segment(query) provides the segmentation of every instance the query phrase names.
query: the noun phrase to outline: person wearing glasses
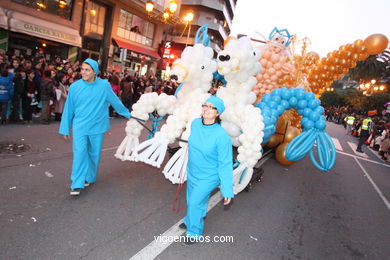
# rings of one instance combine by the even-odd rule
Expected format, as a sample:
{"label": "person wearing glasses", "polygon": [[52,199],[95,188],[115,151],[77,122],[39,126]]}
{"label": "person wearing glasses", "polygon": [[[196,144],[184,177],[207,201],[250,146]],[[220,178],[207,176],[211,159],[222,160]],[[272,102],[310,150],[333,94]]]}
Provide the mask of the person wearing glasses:
{"label": "person wearing glasses", "polygon": [[225,108],[222,100],[215,96],[210,96],[202,106],[202,117],[194,120],[191,125],[191,133],[188,140],[188,144],[189,150],[188,154],[187,175],[187,214],[185,218],[184,223],[180,224],[180,228],[187,229],[185,244],[189,245],[200,241],[203,234],[204,224],[204,218],[206,215],[208,201],[212,191],[219,186],[224,200],[224,205],[228,205],[234,196],[233,191],[233,167],[232,162],[233,158],[232,151],[232,144],[229,136],[225,130],[220,124],[220,116],[223,112]]}

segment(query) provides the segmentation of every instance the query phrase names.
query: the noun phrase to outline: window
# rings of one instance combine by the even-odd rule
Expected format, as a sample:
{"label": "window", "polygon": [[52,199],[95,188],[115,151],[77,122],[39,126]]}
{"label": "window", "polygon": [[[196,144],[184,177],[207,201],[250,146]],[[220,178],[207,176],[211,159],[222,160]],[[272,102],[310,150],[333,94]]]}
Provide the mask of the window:
{"label": "window", "polygon": [[14,2],[33,8],[37,10],[45,12],[56,15],[69,20],[71,19],[73,4],[74,0],[60,0],[56,1],[50,0],[39,0],[35,1],[27,0],[11,0]]}
{"label": "window", "polygon": [[89,1],[88,3],[87,1],[86,12],[86,20],[84,30],[84,35],[92,34],[101,36],[102,37],[104,32],[104,28],[105,18],[106,8],[103,6],[91,1]]}
{"label": "window", "polygon": [[117,31],[117,35],[123,38],[148,46],[152,46],[153,37],[154,33],[154,24],[147,21],[122,9],[121,8],[120,13],[118,27]]}

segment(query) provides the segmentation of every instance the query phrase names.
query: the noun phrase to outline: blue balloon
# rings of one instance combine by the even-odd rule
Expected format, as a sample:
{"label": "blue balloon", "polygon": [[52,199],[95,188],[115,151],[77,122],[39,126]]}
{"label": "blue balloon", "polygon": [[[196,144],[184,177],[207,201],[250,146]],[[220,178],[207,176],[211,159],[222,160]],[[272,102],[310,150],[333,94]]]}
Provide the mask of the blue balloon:
{"label": "blue balloon", "polygon": [[272,113],[270,112],[272,111],[266,108],[264,108],[261,112],[261,113],[263,116],[264,117],[271,117]]}
{"label": "blue balloon", "polygon": [[298,88],[295,95],[298,100],[305,99],[306,93],[304,89],[300,88]]}
{"label": "blue balloon", "polygon": [[309,103],[308,107],[309,107],[314,110],[319,106],[320,101],[317,99],[312,99],[314,100],[310,100]]}
{"label": "blue balloon", "polygon": [[303,117],[301,120],[301,124],[304,125],[306,124],[309,119],[307,117]]}
{"label": "blue balloon", "polygon": [[299,109],[303,109],[307,107],[307,101],[304,99],[300,100],[299,100],[297,104],[297,106]]}
{"label": "blue balloon", "polygon": [[314,93],[310,92],[308,93],[307,93],[305,97],[307,101],[308,100],[309,101],[315,98],[315,97]]}
{"label": "blue balloon", "polygon": [[291,96],[289,102],[292,107],[295,107],[297,105],[298,99],[297,98],[293,96],[292,98]]}
{"label": "blue balloon", "polygon": [[299,109],[298,111],[299,115],[303,115],[304,110],[303,109]]}
{"label": "blue balloon", "polygon": [[326,117],[323,115],[321,115],[320,118],[320,120],[326,121]]}
{"label": "blue balloon", "polygon": [[271,113],[271,117],[279,118],[277,117],[279,117],[279,113],[275,110],[272,110]]}
{"label": "blue balloon", "polygon": [[286,88],[282,88],[281,96],[284,100],[288,100],[290,99],[291,95],[288,89]]}
{"label": "blue balloon", "polygon": [[267,126],[271,125],[271,118],[268,116],[264,116],[263,114],[263,122],[265,126]]}
{"label": "blue balloon", "polygon": [[305,131],[310,129],[314,127],[314,122],[310,120],[307,120],[309,121],[305,121],[307,122],[303,125],[305,129]]}
{"label": "blue balloon", "polygon": [[320,119],[320,115],[314,111],[313,112],[310,116],[311,117],[309,117],[311,121],[316,122]]}
{"label": "blue balloon", "polygon": [[271,100],[277,103],[278,105],[280,103],[282,99],[281,100],[280,96],[274,95],[276,96],[272,96]]}
{"label": "blue balloon", "polygon": [[268,103],[271,99],[271,95],[270,94],[266,94],[262,97],[261,101],[265,103]]}
{"label": "blue balloon", "polygon": [[272,96],[280,96],[281,92],[281,89],[274,89],[271,93]]}
{"label": "blue balloon", "polygon": [[309,108],[305,108],[303,114],[305,117],[310,117],[311,113],[312,115],[312,110]]}
{"label": "blue balloon", "polygon": [[297,93],[297,89],[293,88],[291,88],[289,89],[290,95],[291,97],[295,96]]}
{"label": "blue balloon", "polygon": [[261,109],[262,111],[266,106],[267,105],[263,102],[260,102],[256,104],[255,107],[257,107]]}
{"label": "blue balloon", "polygon": [[281,104],[285,109],[286,110],[290,109],[291,107],[289,102],[285,100],[283,100],[282,99]]}
{"label": "blue balloon", "polygon": [[272,116],[270,119],[270,123],[273,125],[275,125],[277,121],[277,117]]}
{"label": "blue balloon", "polygon": [[268,106],[272,109],[276,109],[276,108],[278,104],[277,103],[273,101],[269,101],[268,104]]}
{"label": "blue balloon", "polygon": [[316,120],[315,127],[316,128],[320,130],[324,130],[326,128],[326,124],[325,121],[321,120],[318,120],[317,122]]}
{"label": "blue balloon", "polygon": [[278,105],[277,107],[277,111],[279,115],[280,116],[284,111],[285,110],[283,105]]}
{"label": "blue balloon", "polygon": [[324,108],[322,106],[318,106],[315,111],[319,114],[322,115],[324,112]]}

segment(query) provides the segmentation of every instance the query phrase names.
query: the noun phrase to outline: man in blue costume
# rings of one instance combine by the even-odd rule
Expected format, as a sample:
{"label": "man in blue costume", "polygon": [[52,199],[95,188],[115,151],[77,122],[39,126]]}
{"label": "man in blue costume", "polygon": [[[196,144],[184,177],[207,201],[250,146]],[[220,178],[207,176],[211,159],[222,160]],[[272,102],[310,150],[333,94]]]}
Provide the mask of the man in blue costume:
{"label": "man in blue costume", "polygon": [[215,96],[210,96],[202,106],[202,118],[198,118],[193,121],[191,125],[191,133],[188,142],[189,148],[187,170],[187,215],[184,222],[179,227],[187,229],[186,236],[187,234],[186,244],[192,244],[200,240],[203,234],[204,218],[206,216],[208,200],[212,191],[220,185],[222,195],[224,198],[224,205],[228,205],[234,196],[233,191],[233,185],[232,144],[229,136],[220,123],[219,115],[221,115],[225,108],[222,100]]}
{"label": "man in blue costume", "polygon": [[69,91],[67,99],[65,103],[60,126],[59,133],[63,135],[66,140],[70,139],[70,129],[72,126],[73,132],[73,159],[71,179],[72,182],[70,194],[76,196],[80,194],[81,189],[88,186],[96,181],[104,133],[109,129],[108,107],[110,103],[118,113],[127,118],[131,117],[129,110],[125,107],[114,93],[109,83],[97,76],[99,72],[98,64],[95,60],[88,58],[81,64],[81,72],[82,78],[71,85]]}

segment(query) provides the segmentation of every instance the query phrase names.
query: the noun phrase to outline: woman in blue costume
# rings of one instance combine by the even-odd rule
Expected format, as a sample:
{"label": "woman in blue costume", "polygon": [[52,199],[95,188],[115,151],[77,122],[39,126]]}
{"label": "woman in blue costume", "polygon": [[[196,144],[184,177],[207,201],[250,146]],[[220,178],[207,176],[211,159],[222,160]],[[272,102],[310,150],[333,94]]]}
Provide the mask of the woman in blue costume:
{"label": "woman in blue costume", "polygon": [[208,200],[212,191],[219,186],[221,186],[221,192],[224,199],[224,205],[228,205],[234,196],[233,191],[233,185],[232,146],[230,138],[226,131],[221,127],[219,117],[225,109],[223,101],[219,98],[215,96],[210,96],[202,106],[202,118],[198,118],[193,121],[191,127],[191,133],[188,142],[189,151],[188,155],[187,174],[187,214],[184,221],[179,227],[187,230],[185,244],[192,244],[201,240],[203,234],[204,222],[204,217],[206,216]]}
{"label": "woman in blue costume", "polygon": [[99,72],[98,64],[95,60],[87,58],[82,64],[81,69],[82,78],[71,85],[65,105],[60,126],[59,133],[63,135],[67,141],[70,137],[70,129],[72,126],[73,134],[73,159],[71,179],[71,195],[79,195],[81,189],[96,181],[104,133],[109,129],[108,107],[110,103],[118,113],[127,118],[131,117],[129,110],[125,107],[114,93],[109,83],[97,76]]}

